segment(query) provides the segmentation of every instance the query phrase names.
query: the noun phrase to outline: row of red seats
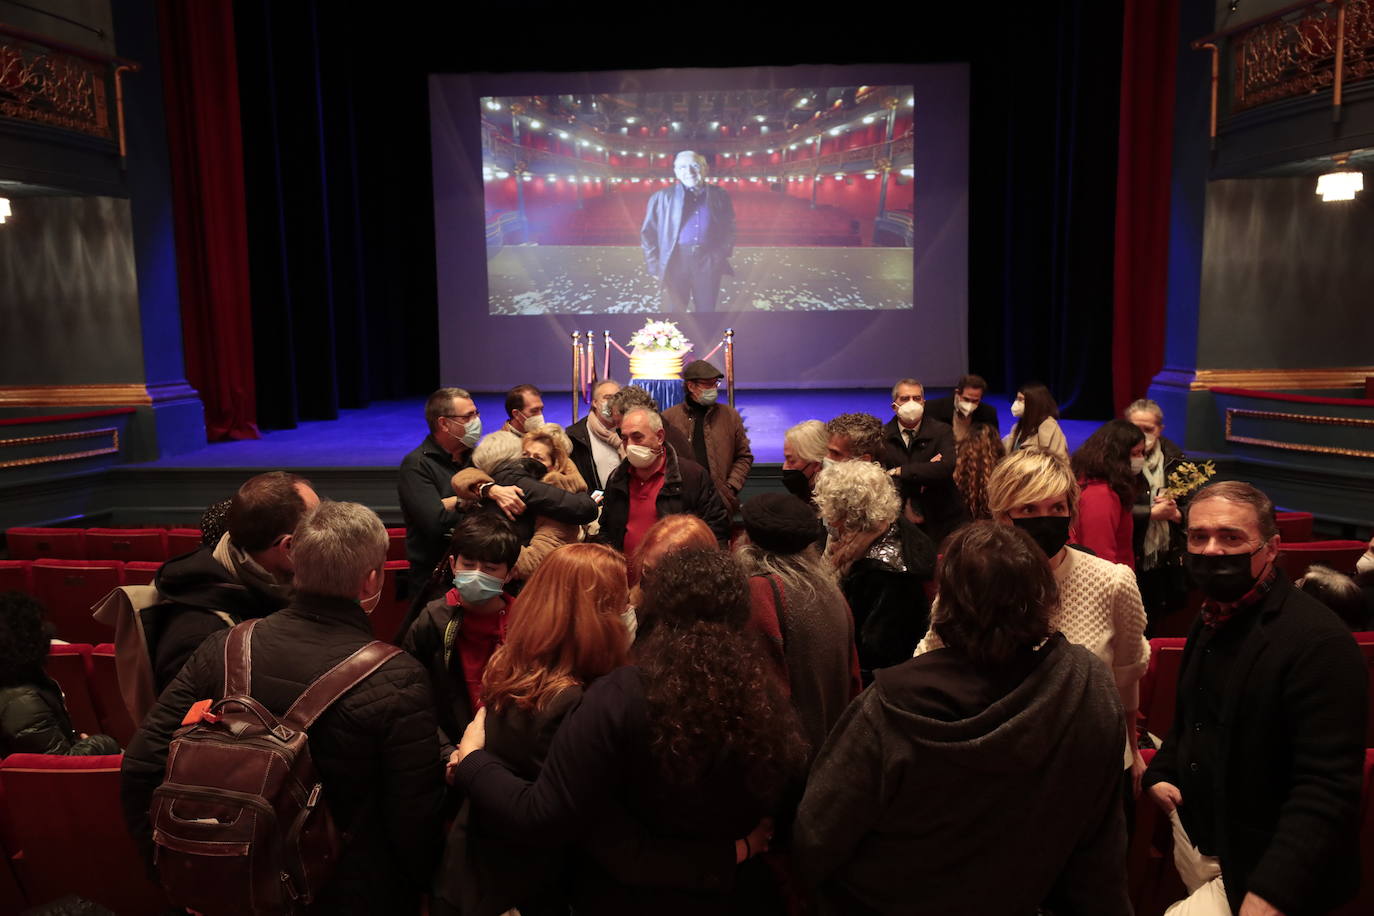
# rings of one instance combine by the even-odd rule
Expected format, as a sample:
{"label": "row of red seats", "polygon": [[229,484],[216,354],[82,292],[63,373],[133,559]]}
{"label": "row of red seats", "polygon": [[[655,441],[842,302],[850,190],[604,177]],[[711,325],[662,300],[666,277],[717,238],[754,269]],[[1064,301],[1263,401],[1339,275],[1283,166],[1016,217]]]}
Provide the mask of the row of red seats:
{"label": "row of red seats", "polygon": [[[198,549],[201,545],[202,531],[197,528],[58,528],[16,527],[6,530],[6,544],[9,558],[16,560],[58,559],[81,560],[111,560],[161,562]],[[388,559],[405,559],[405,528],[389,528]]]}
{"label": "row of red seats", "polygon": [[[1142,792],[1136,803],[1135,821],[1128,848],[1128,886],[1135,913],[1139,916],[1161,916],[1171,904],[1184,898],[1187,892],[1174,867],[1172,854],[1173,842],[1170,820],[1156,805],[1148,792]],[[1332,916],[1368,916],[1374,912],[1374,781],[1374,747],[1365,751],[1359,837],[1361,872],[1361,885],[1356,898],[1333,912]],[[1148,764],[1155,752],[1147,750],[1142,752]]]}
{"label": "row of red seats", "polygon": [[[151,584],[162,563],[146,561],[44,559],[33,560],[0,560],[0,591],[20,591],[34,596],[44,607],[59,639],[70,642],[96,644],[104,642],[114,636],[110,628],[92,619],[92,607],[119,586]],[[408,563],[403,560],[388,560],[385,564],[385,579],[382,599],[371,618],[375,636],[390,640],[408,610]]]}
{"label": "row of red seats", "polygon": [[126,829],[119,794],[121,755],[79,757],[15,754],[0,761],[0,852],[5,860],[0,867],[0,913],[18,913],[70,895],[78,895],[123,916],[159,916],[170,908],[162,889],[148,879],[144,863]]}
{"label": "row of red seats", "polygon": [[[1173,722],[1176,704],[1178,679],[1180,675],[1185,638],[1165,637],[1150,640],[1150,658],[1146,672],[1140,683],[1140,702],[1139,709],[1145,729],[1162,739],[1166,736]],[[1374,747],[1374,632],[1357,632],[1352,635],[1364,656],[1368,670],[1369,695],[1371,707],[1367,725],[1367,746]]]}

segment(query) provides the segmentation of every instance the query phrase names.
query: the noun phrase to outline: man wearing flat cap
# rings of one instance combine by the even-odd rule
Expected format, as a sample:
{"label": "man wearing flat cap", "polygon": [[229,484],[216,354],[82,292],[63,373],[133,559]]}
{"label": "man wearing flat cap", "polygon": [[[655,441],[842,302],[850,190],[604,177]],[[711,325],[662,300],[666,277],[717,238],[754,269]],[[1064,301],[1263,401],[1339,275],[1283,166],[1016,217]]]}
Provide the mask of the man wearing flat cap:
{"label": "man wearing flat cap", "polygon": [[739,508],[739,496],[754,460],[742,419],[734,408],[718,401],[721,372],[705,360],[697,360],[684,367],[683,376],[686,400],[668,409],[662,415],[665,424],[681,433],[692,445],[691,457],[708,470],[722,502],[731,517]]}

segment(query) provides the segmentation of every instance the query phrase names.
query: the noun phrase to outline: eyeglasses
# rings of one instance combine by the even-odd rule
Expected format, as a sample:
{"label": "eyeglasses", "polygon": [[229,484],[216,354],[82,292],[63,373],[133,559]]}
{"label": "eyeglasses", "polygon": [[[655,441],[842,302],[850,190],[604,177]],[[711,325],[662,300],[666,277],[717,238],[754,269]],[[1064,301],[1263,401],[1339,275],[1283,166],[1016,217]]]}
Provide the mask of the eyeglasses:
{"label": "eyeglasses", "polygon": [[476,418],[480,414],[476,409],[472,412],[464,415],[441,415],[441,418],[457,419],[461,422],[465,424]]}
{"label": "eyeglasses", "polygon": [[721,379],[718,378],[714,379],[704,379],[692,380],[690,384],[700,387],[715,388],[719,388]]}

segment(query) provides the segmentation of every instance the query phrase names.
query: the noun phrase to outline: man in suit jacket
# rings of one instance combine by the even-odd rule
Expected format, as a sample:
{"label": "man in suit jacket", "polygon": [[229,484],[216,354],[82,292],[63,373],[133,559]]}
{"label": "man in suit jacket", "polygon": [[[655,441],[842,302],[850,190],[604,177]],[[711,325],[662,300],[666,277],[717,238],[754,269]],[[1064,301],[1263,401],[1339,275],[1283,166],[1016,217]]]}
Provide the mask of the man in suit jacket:
{"label": "man in suit jacket", "polygon": [[954,395],[925,403],[925,416],[951,426],[957,442],[962,442],[973,423],[985,423],[1000,433],[999,422],[996,410],[992,405],[981,403],[988,384],[981,376],[969,374],[961,377],[955,388]]}
{"label": "man in suit jacket", "polygon": [[695,151],[685,150],[676,155],[673,169],[679,181],[671,187],[657,192],[650,198],[641,232],[642,245],[648,270],[661,284],[665,311],[715,312],[722,274],[734,274],[728,260],[734,251],[735,219],[729,196],[723,188],[706,185],[706,159]]}
{"label": "man in suit jacket", "polygon": [[886,456],[880,460],[896,477],[903,500],[915,521],[937,546],[943,538],[968,520],[967,509],[953,482],[955,459],[955,440],[951,426],[925,415],[923,385],[915,379],[905,378],[894,384],[892,405],[895,415],[884,427]]}
{"label": "man in suit jacket", "polygon": [[1280,543],[1271,500],[1246,482],[1226,481],[1201,489],[1188,507],[1186,566],[1207,598],[1184,647],[1174,724],[1144,778],[1157,804],[1172,815],[1176,811],[1175,860],[1191,894],[1219,897],[1219,878],[1231,910],[1246,915],[1327,913],[1354,895],[1360,882],[1358,825],[1367,705],[1366,669],[1361,654],[1342,621],[1327,608],[1295,588],[1276,564]]}

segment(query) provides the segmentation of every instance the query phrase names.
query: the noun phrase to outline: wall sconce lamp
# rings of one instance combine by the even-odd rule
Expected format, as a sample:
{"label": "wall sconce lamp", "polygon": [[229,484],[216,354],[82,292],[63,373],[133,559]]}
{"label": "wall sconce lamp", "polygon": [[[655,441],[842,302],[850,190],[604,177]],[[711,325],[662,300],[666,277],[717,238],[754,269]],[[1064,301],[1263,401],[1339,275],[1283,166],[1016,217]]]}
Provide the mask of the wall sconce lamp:
{"label": "wall sconce lamp", "polygon": [[1350,154],[1346,153],[1333,157],[1337,169],[1319,176],[1316,191],[1324,202],[1353,200],[1356,194],[1364,189],[1364,177],[1362,172],[1346,168]]}
{"label": "wall sconce lamp", "polygon": [[0,197],[0,224],[4,224],[12,214],[10,202],[7,198]]}

